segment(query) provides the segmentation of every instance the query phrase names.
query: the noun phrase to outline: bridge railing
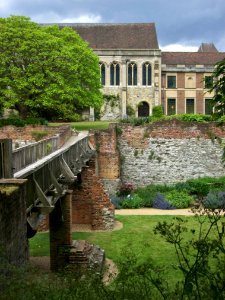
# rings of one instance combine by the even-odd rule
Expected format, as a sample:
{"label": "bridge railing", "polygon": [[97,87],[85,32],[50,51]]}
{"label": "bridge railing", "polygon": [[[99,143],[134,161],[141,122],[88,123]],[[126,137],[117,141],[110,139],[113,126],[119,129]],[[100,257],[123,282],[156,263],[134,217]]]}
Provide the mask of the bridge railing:
{"label": "bridge railing", "polygon": [[41,141],[33,143],[33,144],[26,145],[17,149],[13,150],[12,156],[13,164],[13,173],[15,173],[29,165],[50,154],[55,151],[59,148],[59,140],[57,136],[53,137],[51,137]]}

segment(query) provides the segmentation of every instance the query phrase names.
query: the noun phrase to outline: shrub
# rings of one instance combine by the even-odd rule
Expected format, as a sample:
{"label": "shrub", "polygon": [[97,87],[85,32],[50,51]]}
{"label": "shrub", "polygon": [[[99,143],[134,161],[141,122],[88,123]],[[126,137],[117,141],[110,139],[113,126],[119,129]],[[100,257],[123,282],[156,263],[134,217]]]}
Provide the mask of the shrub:
{"label": "shrub", "polygon": [[166,198],[171,205],[177,208],[188,208],[193,201],[193,197],[189,195],[188,194],[187,192],[183,191],[172,190],[172,191],[165,193]]}
{"label": "shrub", "polygon": [[119,196],[125,196],[131,194],[131,193],[134,189],[134,187],[132,183],[124,182],[123,182],[120,187],[119,192],[116,194]]}
{"label": "shrub", "polygon": [[217,192],[213,191],[215,192],[209,192],[205,200],[204,199],[203,204],[206,208],[213,209],[224,209],[225,207],[225,192]]}
{"label": "shrub", "polygon": [[135,190],[136,195],[137,194],[143,199],[145,207],[151,207],[153,206],[153,202],[156,196],[157,192],[161,192],[161,193],[169,191],[173,188],[172,187],[164,185],[149,185],[145,187],[141,187]]}
{"label": "shrub", "polygon": [[32,131],[31,133],[32,137],[36,140],[34,141],[38,141],[42,139],[48,135],[48,132],[46,131],[42,131],[36,130],[38,131]]}
{"label": "shrub", "polygon": [[144,207],[144,203],[143,199],[138,196],[137,194],[132,194],[134,195],[129,195],[121,201],[121,207],[124,208],[137,208]]}
{"label": "shrub", "polygon": [[153,202],[153,208],[155,208],[167,210],[175,209],[177,207],[175,207],[165,199],[164,195],[162,195],[162,194],[158,192],[156,195],[156,196]]}
{"label": "shrub", "polygon": [[154,106],[152,110],[152,115],[153,117],[158,119],[162,117],[163,115],[163,107],[160,105],[156,106]]}
{"label": "shrub", "polygon": [[215,190],[220,190],[224,188],[225,188],[225,177],[215,178],[207,177],[202,178],[189,180],[186,183],[190,186],[190,190],[188,191],[192,194],[195,194],[199,197],[205,197],[210,191]]}
{"label": "shrub", "polygon": [[129,105],[127,107],[127,114],[129,117],[134,116],[135,116],[135,111],[133,107]]}

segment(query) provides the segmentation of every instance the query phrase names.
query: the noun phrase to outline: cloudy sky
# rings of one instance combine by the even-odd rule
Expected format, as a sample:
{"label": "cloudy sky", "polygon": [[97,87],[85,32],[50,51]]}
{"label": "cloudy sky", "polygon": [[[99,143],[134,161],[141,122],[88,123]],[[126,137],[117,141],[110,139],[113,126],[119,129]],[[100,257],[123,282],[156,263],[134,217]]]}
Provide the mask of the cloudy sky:
{"label": "cloudy sky", "polygon": [[4,18],[13,15],[18,15],[29,16],[33,21],[43,23],[60,22],[119,23],[155,22],[158,35],[158,39],[161,49],[168,51],[196,51],[201,42],[213,42],[219,51],[225,51],[225,0],[0,0],[0,17]]}

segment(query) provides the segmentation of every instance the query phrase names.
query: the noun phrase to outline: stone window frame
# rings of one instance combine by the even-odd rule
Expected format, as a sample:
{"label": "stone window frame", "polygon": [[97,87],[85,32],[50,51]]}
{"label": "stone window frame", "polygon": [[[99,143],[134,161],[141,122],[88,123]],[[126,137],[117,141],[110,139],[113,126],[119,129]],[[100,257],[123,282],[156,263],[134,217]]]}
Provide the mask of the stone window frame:
{"label": "stone window frame", "polygon": [[[127,68],[127,85],[130,86],[137,86],[138,84],[138,64],[134,61],[132,61],[128,63]],[[130,69],[131,70],[131,74],[130,71]],[[130,68],[131,66],[131,69]]]}
{"label": "stone window frame", "polygon": [[[142,63],[142,86],[152,86],[152,72],[153,70],[152,65],[149,61],[145,61],[147,62]],[[149,77],[148,74],[149,76],[147,69],[145,71],[146,79],[144,84],[144,68],[147,64],[150,68],[150,79],[149,81]]]}
{"label": "stone window frame", "polygon": [[[167,89],[177,89],[177,74],[167,74],[166,77],[166,85]],[[175,86],[171,87],[168,85],[168,81],[169,83],[168,79],[169,81],[169,77],[175,77]]]}
{"label": "stone window frame", "polygon": [[100,76],[100,81],[103,87],[104,86],[106,85],[106,63],[104,62],[99,62]]}
{"label": "stone window frame", "polygon": [[[185,113],[190,114],[195,114],[196,112],[196,99],[193,97],[186,97],[185,100]],[[187,100],[193,100],[193,105],[194,103],[193,110],[195,111],[191,112],[187,112]]]}
{"label": "stone window frame", "polygon": [[172,114],[168,114],[168,104],[169,100],[172,100],[170,99],[175,100],[175,115],[177,112],[177,98],[175,97],[167,97],[166,104],[166,115],[174,115]]}
{"label": "stone window frame", "polygon": [[[121,70],[121,66],[119,62],[115,61],[111,63],[110,64],[110,85],[113,86],[120,86]],[[112,69],[113,71],[113,79],[112,76]],[[112,68],[113,66],[113,70]],[[118,70],[117,68],[118,66]]]}

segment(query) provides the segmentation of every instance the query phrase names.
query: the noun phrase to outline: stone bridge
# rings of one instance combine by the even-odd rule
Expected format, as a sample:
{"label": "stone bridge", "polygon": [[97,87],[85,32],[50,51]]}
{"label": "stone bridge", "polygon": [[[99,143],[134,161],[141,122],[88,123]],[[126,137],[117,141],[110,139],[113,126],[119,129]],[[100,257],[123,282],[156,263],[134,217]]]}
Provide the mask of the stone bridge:
{"label": "stone bridge", "polygon": [[[89,224],[92,229],[112,229],[114,225],[114,210],[100,180],[96,174],[95,159],[95,150],[87,133],[81,133],[77,135],[72,135],[61,148],[57,147],[57,141],[52,138],[12,150],[12,139],[0,140],[0,222],[1,228],[0,243],[9,261],[19,265],[28,260],[28,244],[27,239],[34,236],[45,216],[50,217],[44,220],[49,224],[50,242],[50,264],[52,270],[59,270],[67,263],[75,259],[71,252],[75,253],[72,238],[72,224]],[[79,251],[84,254],[87,244],[82,243],[77,246]]]}

